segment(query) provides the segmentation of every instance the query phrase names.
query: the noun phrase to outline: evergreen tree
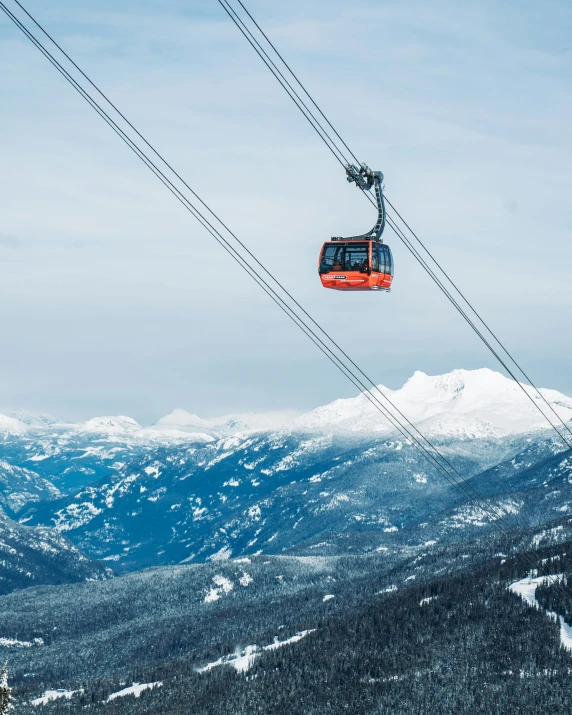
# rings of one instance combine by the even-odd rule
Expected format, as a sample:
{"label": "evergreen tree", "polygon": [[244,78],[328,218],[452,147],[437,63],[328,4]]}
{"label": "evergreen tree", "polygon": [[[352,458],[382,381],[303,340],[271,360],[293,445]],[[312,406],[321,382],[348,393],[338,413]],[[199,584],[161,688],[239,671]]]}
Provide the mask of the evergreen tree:
{"label": "evergreen tree", "polygon": [[7,662],[0,672],[0,715],[7,715],[12,709],[12,700],[11,689],[8,684],[8,675]]}

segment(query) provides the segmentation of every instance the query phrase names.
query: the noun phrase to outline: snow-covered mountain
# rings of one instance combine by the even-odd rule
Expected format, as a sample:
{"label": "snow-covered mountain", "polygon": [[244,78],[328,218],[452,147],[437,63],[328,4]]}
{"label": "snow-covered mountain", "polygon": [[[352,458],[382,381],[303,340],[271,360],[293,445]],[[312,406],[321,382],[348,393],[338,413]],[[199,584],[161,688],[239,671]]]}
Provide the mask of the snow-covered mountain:
{"label": "snow-covered mountain", "polygon": [[58,423],[57,418],[49,414],[38,413],[27,410],[18,410],[9,413],[8,417],[15,419],[28,427],[39,428],[44,428]]}
{"label": "snow-covered mountain", "polygon": [[163,442],[179,441],[205,443],[212,441],[212,437],[204,431],[182,429],[174,423],[169,425],[164,423],[145,428],[129,417],[123,416],[96,417],[82,423],[72,426],[80,435],[88,433],[105,437],[113,438],[117,441],[134,442],[152,442],[156,441]]}
{"label": "snow-covered mountain", "polygon": [[10,437],[17,435],[21,435],[26,433],[28,428],[25,423],[13,417],[10,417],[6,415],[0,415],[0,438],[5,440]]}
{"label": "snow-covered mountain", "polygon": [[[380,385],[375,393],[382,404],[391,409],[390,402],[413,423],[423,425],[425,429],[433,434],[501,437],[550,427],[539,409],[550,418],[553,423],[559,424],[556,415],[565,422],[572,420],[572,399],[554,390],[541,389],[540,393],[546,402],[529,386],[523,385],[524,391],[512,380],[492,370],[484,368],[476,370],[456,370],[440,376],[430,376],[418,371],[397,391]],[[354,398],[337,400],[300,417],[295,424],[298,429],[387,432],[392,429],[364,393]]]}
{"label": "snow-covered mountain", "polygon": [[[54,526],[93,557],[107,559],[119,570],[131,570],[142,566],[256,553],[279,553],[321,539],[332,549],[332,535],[371,532],[394,544],[424,537],[451,538],[470,528],[482,528],[483,518],[463,507],[463,498],[406,440],[383,424],[381,417],[362,394],[354,398],[339,400],[297,418],[282,415],[238,416],[204,420],[179,409],[147,429],[128,417],[96,418],[80,424],[31,427],[0,444],[0,459],[15,467],[33,471],[39,489],[43,479],[64,494],[50,499],[27,495],[16,515],[27,523]],[[572,502],[572,466],[552,430],[548,432],[525,394],[513,382],[490,370],[458,371],[434,378],[418,372],[398,391],[385,390],[392,402],[428,434],[459,473],[496,502],[500,510],[527,524],[562,515]],[[572,417],[572,400],[549,389],[542,394],[565,421]]]}
{"label": "snow-covered mountain", "polygon": [[[472,505],[404,441],[364,434],[342,439],[338,436],[265,433],[243,437],[224,438],[199,448],[177,445],[149,449],[116,466],[110,475],[64,498],[27,505],[20,515],[29,523],[54,526],[92,557],[107,560],[120,572],[152,565],[212,560],[263,553],[277,553],[307,547],[311,553],[334,553],[352,548],[357,539],[391,549],[429,540],[465,539],[476,531],[495,529],[485,515]],[[539,434],[501,440],[480,439],[444,439],[439,446],[451,464],[516,525],[538,524],[569,512],[572,501],[572,462],[553,439]]]}

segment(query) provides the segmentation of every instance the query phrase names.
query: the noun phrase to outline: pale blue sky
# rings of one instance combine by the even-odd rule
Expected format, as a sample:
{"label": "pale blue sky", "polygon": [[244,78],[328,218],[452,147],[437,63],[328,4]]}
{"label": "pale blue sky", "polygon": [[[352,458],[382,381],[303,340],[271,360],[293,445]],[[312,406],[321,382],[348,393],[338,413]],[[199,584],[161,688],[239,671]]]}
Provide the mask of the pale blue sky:
{"label": "pale blue sky", "polygon": [[[355,392],[186,212],[2,15],[0,22],[0,286],[0,409],[28,408],[76,418],[122,412],[147,423],[178,406],[205,415],[234,411],[310,407]],[[248,5],[358,155],[385,174],[387,193],[539,384],[572,393],[571,267],[572,53],[572,7],[567,2],[381,2],[297,1],[278,5],[265,0]],[[317,251],[328,236],[367,230],[374,216],[215,0],[90,2],[28,0],[27,6],[246,243],[378,382],[397,387],[417,368],[431,373],[496,364],[403,248],[387,234],[395,255],[396,277],[391,295],[346,295],[321,289],[317,273]]]}

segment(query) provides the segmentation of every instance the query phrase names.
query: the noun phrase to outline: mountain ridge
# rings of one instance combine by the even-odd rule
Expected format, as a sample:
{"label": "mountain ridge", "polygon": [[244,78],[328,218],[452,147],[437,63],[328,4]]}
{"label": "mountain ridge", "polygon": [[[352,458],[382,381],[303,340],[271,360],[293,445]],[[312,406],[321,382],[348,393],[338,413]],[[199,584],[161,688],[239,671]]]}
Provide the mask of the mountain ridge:
{"label": "mountain ridge", "polygon": [[[451,415],[465,421],[469,434],[494,433],[509,435],[550,428],[548,422],[534,405],[547,415],[552,422],[559,423],[550,408],[565,422],[572,420],[572,398],[551,388],[540,388],[540,398],[534,388],[523,383],[520,387],[512,380],[488,368],[473,370],[457,369],[441,375],[431,376],[417,370],[400,388],[393,390],[381,384],[371,391],[387,407],[389,399],[413,424],[421,424],[440,415]],[[24,413],[26,421],[21,421],[15,416],[0,415],[0,434],[12,436],[56,432],[102,434],[119,439],[147,441],[175,440],[205,442],[215,438],[250,432],[267,431],[325,431],[338,430],[390,433],[394,430],[363,392],[354,397],[338,399],[302,414],[292,410],[241,413],[205,418],[179,408],[144,427],[128,416],[103,416],[76,423],[59,422],[51,418]],[[433,433],[437,430],[439,419],[432,424]]]}

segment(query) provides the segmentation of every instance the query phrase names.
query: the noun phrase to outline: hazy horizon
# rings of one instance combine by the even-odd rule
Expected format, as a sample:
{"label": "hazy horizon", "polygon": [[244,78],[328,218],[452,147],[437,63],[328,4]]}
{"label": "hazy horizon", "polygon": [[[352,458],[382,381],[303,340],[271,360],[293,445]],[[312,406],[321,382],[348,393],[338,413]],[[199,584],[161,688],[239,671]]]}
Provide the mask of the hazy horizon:
{"label": "hazy horizon", "polygon": [[[277,423],[287,419],[294,419],[307,413],[341,399],[353,398],[363,393],[354,389],[354,393],[335,396],[329,402],[316,404],[305,407],[277,407],[265,410],[234,410],[230,412],[219,412],[211,411],[199,412],[190,406],[177,405],[164,413],[145,419],[139,419],[123,410],[113,414],[79,414],[75,415],[57,414],[52,411],[31,410],[26,408],[0,408],[0,415],[4,415],[25,421],[34,417],[52,419],[61,424],[70,423],[79,423],[87,420],[99,418],[118,418],[125,417],[133,419],[144,427],[149,427],[179,411],[192,415],[206,421],[237,416],[249,417],[266,416],[271,419],[275,418]],[[419,372],[430,378],[443,376],[436,374],[428,374],[421,371],[416,371],[400,384],[392,386],[378,383],[377,387],[386,388],[392,391],[398,391],[402,388]],[[457,371],[474,372],[481,368],[467,371],[463,368],[459,368],[442,375],[447,375]],[[507,380],[511,380],[509,376],[500,371],[494,370],[495,374],[501,375]],[[554,390],[552,386],[540,385],[535,386],[540,389]],[[379,418],[382,423],[386,419],[380,414]],[[535,410],[531,406],[531,416],[535,414]],[[412,417],[409,413],[404,417]]]}

